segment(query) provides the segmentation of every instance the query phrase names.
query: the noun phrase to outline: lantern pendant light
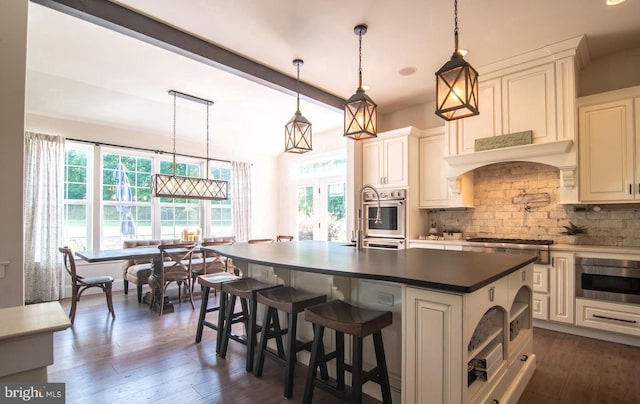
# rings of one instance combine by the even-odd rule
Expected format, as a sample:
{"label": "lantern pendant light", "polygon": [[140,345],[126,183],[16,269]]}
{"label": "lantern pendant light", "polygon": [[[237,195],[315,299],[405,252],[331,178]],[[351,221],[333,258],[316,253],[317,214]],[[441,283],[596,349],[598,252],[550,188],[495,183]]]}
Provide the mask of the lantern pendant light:
{"label": "lantern pendant light", "polygon": [[285,126],[285,152],[297,153],[301,154],[312,150],[312,124],[300,113],[300,102],[299,89],[300,77],[299,79],[300,67],[304,62],[300,59],[293,60],[293,65],[297,67],[297,109],[294,115]]}
{"label": "lantern pendant light", "polygon": [[367,31],[367,25],[362,24],[356,26],[354,29],[355,34],[359,36],[359,86],[355,94],[348,99],[344,108],[344,136],[357,140],[377,137],[377,105],[371,98],[366,95],[362,85],[362,37]]}
{"label": "lantern pendant light", "polygon": [[439,116],[448,121],[455,120],[479,114],[478,103],[478,72],[468,63],[464,59],[458,48],[458,29],[457,0],[454,0],[455,24],[454,36],[455,40],[455,49],[450,61],[446,62],[436,73],[437,84],[436,85],[436,100],[437,104],[435,113]]}

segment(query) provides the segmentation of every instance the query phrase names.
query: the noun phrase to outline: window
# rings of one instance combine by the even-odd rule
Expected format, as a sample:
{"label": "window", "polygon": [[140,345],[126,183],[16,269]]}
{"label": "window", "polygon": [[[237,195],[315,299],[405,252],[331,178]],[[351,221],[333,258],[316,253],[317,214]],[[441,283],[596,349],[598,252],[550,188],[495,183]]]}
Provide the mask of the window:
{"label": "window", "polygon": [[[64,209],[64,231],[65,243],[74,250],[121,248],[125,239],[180,239],[184,228],[204,230],[202,237],[233,235],[231,194],[225,201],[204,201],[191,199],[155,198],[151,196],[151,181],[154,173],[173,174],[173,162],[153,153],[94,146],[82,143],[67,142],[65,146]],[[176,162],[176,175],[200,177],[204,167],[203,161],[192,160]],[[231,165],[221,162],[210,168],[210,177],[229,181],[231,176]],[[95,172],[100,173],[98,183],[94,184],[92,180]]]}
{"label": "window", "polygon": [[[159,198],[160,204],[160,237],[163,239],[178,239],[182,237],[182,231],[186,228],[192,231],[201,228],[200,214],[201,204],[199,200],[191,199],[163,198]],[[201,177],[201,165],[192,163],[182,163],[176,162],[175,175],[182,176],[197,177]],[[170,175],[174,173],[173,166],[173,161],[162,160],[160,163],[160,173]]]}
{"label": "window", "polygon": [[291,176],[295,184],[295,198],[297,205],[297,234],[299,240],[347,241],[345,196],[346,190],[346,157],[340,157],[313,161],[301,160],[292,165]]}
{"label": "window", "polygon": [[[210,230],[209,234],[216,237],[220,237],[233,235],[232,209],[231,200],[232,197],[230,185],[228,188],[228,197],[226,200],[218,201],[211,201],[210,206]],[[212,166],[210,162],[210,174],[209,178],[213,178],[228,181],[231,185],[231,170],[229,164],[215,164]]]}
{"label": "window", "polygon": [[102,156],[102,180],[101,199],[102,203],[101,240],[101,248],[121,248],[124,239],[153,239],[152,214],[152,200],[150,187],[152,171],[152,159],[148,157],[106,152]]}
{"label": "window", "polygon": [[90,194],[90,177],[93,155],[91,146],[72,144],[67,144],[65,152],[64,175],[64,241],[66,246],[70,247],[73,251],[89,249],[92,247],[89,221],[91,215]]}

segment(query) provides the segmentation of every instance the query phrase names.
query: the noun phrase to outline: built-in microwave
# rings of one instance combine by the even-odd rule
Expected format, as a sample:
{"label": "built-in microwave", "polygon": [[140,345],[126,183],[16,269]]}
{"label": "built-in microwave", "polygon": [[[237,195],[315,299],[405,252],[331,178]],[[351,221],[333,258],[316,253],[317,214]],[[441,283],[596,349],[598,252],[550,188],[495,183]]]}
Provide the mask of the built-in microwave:
{"label": "built-in microwave", "polygon": [[368,192],[364,194],[363,202],[364,222],[364,237],[398,238],[402,239],[406,238],[405,226],[406,218],[406,190],[402,189],[395,189],[393,190],[385,190],[379,191],[380,199],[380,223],[376,223],[376,218],[378,206],[377,198],[373,192]]}
{"label": "built-in microwave", "polygon": [[628,303],[640,303],[640,261],[623,260],[615,259],[592,258],[577,257],[575,265],[576,277],[576,296],[586,298]]}

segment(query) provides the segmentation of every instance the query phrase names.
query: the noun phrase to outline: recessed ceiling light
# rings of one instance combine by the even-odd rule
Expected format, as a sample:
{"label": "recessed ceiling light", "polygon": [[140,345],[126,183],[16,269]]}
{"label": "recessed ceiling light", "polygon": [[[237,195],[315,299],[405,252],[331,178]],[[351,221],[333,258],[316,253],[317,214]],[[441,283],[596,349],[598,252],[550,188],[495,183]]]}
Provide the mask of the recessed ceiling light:
{"label": "recessed ceiling light", "polygon": [[626,0],[606,0],[606,5],[611,6],[617,5],[622,3]]}
{"label": "recessed ceiling light", "polygon": [[398,73],[403,76],[408,76],[413,74],[418,70],[414,67],[407,67],[400,69]]}

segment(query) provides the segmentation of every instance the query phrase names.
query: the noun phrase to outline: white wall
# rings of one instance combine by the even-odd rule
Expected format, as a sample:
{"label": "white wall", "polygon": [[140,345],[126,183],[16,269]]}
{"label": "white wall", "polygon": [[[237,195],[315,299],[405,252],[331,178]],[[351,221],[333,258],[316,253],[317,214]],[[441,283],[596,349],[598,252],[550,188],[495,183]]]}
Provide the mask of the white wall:
{"label": "white wall", "polygon": [[3,230],[0,234],[0,261],[10,262],[6,265],[0,264],[0,273],[4,272],[4,277],[0,277],[0,308],[22,305],[24,300],[23,273],[23,195],[22,191],[25,99],[25,80],[26,56],[28,0],[3,1],[0,17],[0,96],[0,165],[3,174],[0,178],[0,188],[3,192],[0,214],[0,224]]}
{"label": "white wall", "polygon": [[581,71],[581,79],[579,85],[579,96],[583,96],[640,85],[640,52],[640,48],[635,48],[593,60]]}

